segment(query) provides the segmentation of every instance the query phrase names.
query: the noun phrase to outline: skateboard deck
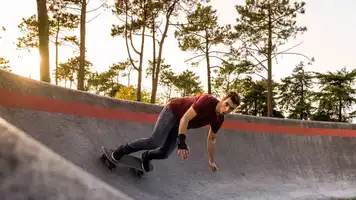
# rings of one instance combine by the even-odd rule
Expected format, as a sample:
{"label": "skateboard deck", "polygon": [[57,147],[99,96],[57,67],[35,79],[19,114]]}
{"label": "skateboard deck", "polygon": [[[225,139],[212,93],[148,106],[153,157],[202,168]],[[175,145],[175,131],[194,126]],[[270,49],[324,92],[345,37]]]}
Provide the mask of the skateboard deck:
{"label": "skateboard deck", "polygon": [[[131,170],[138,176],[142,176],[145,172],[141,165],[142,163],[141,159],[135,156],[131,155],[126,155],[121,158],[118,162],[116,162],[111,158],[111,154],[113,151],[114,150],[102,146],[103,155],[102,153],[101,159],[104,163],[111,171],[116,168],[116,165],[120,165],[128,167]],[[152,163],[150,167],[152,170],[153,168]]]}

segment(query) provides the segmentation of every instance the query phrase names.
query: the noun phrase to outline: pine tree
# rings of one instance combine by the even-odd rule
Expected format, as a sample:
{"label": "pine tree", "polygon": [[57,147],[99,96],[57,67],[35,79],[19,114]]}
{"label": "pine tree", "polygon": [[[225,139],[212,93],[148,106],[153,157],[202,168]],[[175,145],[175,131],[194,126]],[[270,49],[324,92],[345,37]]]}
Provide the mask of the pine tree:
{"label": "pine tree", "polygon": [[[234,27],[236,32],[232,37],[241,41],[243,45],[242,51],[246,53],[247,56],[255,60],[260,67],[267,71],[268,91],[268,116],[272,116],[273,89],[272,82],[272,59],[278,55],[285,54],[296,54],[301,55],[309,59],[309,58],[301,54],[286,52],[290,49],[279,51],[278,53],[278,48],[285,43],[291,38],[295,37],[300,33],[306,32],[307,28],[303,26],[298,26],[296,22],[296,18],[298,14],[305,14],[305,2],[295,2],[291,5],[289,0],[246,0],[246,5],[237,5],[236,9],[239,15],[237,19],[237,25]],[[234,50],[241,53],[241,47],[240,50]],[[263,63],[267,61],[267,66]]]}
{"label": "pine tree", "polygon": [[[268,96],[267,85],[267,81],[265,80],[261,80],[253,81],[251,77],[246,77],[248,78],[243,79],[243,83],[242,100],[241,104],[237,110],[236,111],[243,114],[247,115],[262,116],[267,116],[267,101],[266,101]],[[278,110],[277,109],[277,104],[274,100],[272,104],[273,112],[272,110],[274,118],[275,117],[284,118],[283,114]],[[279,84],[275,83],[274,82],[274,86],[277,86]]]}
{"label": "pine tree", "polygon": [[219,26],[218,21],[217,23],[218,18],[216,14],[216,10],[213,9],[212,6],[204,6],[199,3],[195,11],[186,17],[187,22],[184,24],[180,24],[177,31],[175,31],[175,36],[178,40],[180,49],[184,51],[191,51],[196,52],[199,54],[187,60],[188,61],[199,58],[203,58],[198,61],[193,63],[196,65],[200,62],[205,59],[206,62],[208,91],[206,91],[210,94],[212,93],[211,82],[212,78],[211,73],[211,69],[210,58],[217,58],[224,61],[225,60],[216,55],[216,53],[220,53],[213,47],[222,44],[227,44],[228,42],[227,37],[229,33],[231,25]]}
{"label": "pine tree", "polygon": [[318,108],[316,113],[312,117],[313,120],[333,121],[346,122],[351,120],[356,115],[356,110],[353,110],[353,106],[355,106],[356,102],[356,90],[355,86],[356,80],[356,68],[348,72],[345,67],[335,72],[331,72],[323,73],[315,72],[315,76],[318,81],[320,92],[315,92],[315,100],[318,101]]}
{"label": "pine tree", "polygon": [[[59,47],[63,45],[78,44],[76,36],[67,36],[63,33],[70,31],[73,31],[77,28],[79,23],[79,19],[78,15],[71,13],[69,9],[70,4],[66,1],[60,0],[48,0],[46,6],[48,10],[48,24],[49,28],[48,33],[49,40],[54,43],[55,47],[55,84],[58,85],[58,77],[56,71],[58,70],[59,60],[58,62],[59,52]],[[36,20],[36,15],[32,15],[32,16],[26,19],[23,18],[21,23],[18,26],[21,32],[25,34],[24,36],[18,38],[17,48],[21,49],[25,49],[29,50],[32,48],[37,48],[39,45],[39,39],[38,41],[39,33],[39,23],[37,19]]]}
{"label": "pine tree", "polygon": [[289,114],[288,118],[304,120],[308,119],[312,113],[314,109],[312,105],[313,101],[312,98],[313,92],[312,87],[313,89],[313,73],[305,71],[303,62],[300,62],[293,70],[292,75],[281,79],[281,82],[278,87],[279,95],[278,97],[279,103],[285,111]]}

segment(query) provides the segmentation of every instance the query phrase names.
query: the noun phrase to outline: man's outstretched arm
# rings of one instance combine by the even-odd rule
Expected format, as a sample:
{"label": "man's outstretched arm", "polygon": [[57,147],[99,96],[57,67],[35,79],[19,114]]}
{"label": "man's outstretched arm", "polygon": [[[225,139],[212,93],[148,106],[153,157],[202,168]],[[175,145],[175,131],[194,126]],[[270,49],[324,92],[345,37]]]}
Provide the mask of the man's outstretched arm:
{"label": "man's outstretched arm", "polygon": [[188,145],[187,147],[186,140],[187,130],[189,121],[194,118],[197,114],[193,108],[194,107],[190,107],[183,116],[180,121],[178,133],[178,155],[184,160],[188,158],[189,152]]}
{"label": "man's outstretched arm", "polygon": [[216,144],[216,133],[212,132],[212,130],[210,127],[207,139],[207,143],[208,157],[209,164],[214,172],[215,171],[217,170],[217,169],[216,165],[214,161],[215,148]]}

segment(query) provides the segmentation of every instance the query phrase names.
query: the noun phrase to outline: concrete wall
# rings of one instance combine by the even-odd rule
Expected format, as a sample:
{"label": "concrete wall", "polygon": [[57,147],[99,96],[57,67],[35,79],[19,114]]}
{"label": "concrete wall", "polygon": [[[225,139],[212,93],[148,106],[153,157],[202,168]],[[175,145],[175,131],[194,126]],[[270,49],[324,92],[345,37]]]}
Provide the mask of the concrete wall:
{"label": "concrete wall", "polygon": [[[100,96],[95,94],[65,88],[26,78],[10,73],[4,71],[0,71],[0,87],[2,91],[9,90],[19,92],[33,96],[43,97],[71,102],[76,102],[82,104],[92,105],[112,109],[117,109],[135,112],[151,113],[158,114],[162,107],[158,105],[154,105],[145,103],[130,101],[120,100],[112,98]],[[343,129],[356,130],[356,124],[346,123],[321,122],[313,121],[306,121],[286,119],[248,116],[242,115],[230,115],[226,117],[226,121],[234,121],[255,124],[278,125],[297,127],[315,128],[338,129]]]}

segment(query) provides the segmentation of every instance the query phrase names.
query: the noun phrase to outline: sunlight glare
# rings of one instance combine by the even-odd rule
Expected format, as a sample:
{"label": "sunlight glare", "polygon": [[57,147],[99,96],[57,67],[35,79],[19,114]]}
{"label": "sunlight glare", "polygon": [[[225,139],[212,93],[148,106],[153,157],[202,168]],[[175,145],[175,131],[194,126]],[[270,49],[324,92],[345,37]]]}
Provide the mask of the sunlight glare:
{"label": "sunlight glare", "polygon": [[39,80],[39,73],[40,59],[39,52],[34,51],[29,54],[26,55],[19,59],[21,60],[19,64],[20,69],[19,70],[21,75],[27,77],[29,77],[33,79]]}

